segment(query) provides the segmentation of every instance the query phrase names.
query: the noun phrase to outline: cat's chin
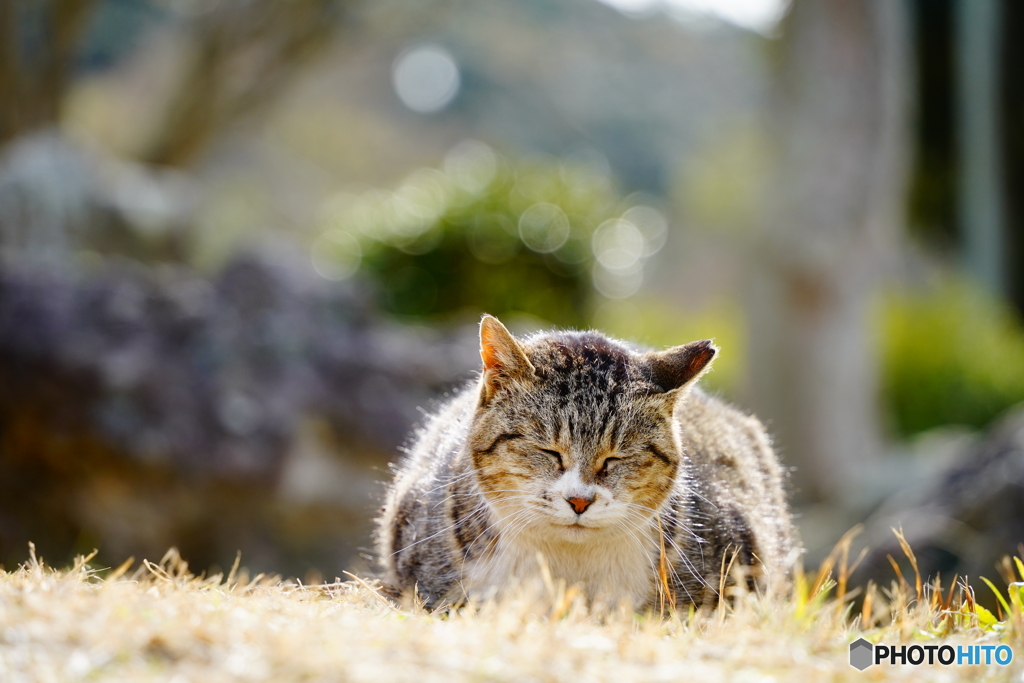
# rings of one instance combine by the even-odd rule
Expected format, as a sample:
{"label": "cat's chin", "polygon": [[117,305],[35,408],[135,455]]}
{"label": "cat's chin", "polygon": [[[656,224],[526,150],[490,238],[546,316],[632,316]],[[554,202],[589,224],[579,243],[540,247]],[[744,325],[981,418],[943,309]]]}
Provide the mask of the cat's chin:
{"label": "cat's chin", "polygon": [[553,525],[563,537],[564,539],[574,541],[585,541],[601,531],[601,527],[589,526],[585,526],[577,523],[571,524],[554,523]]}

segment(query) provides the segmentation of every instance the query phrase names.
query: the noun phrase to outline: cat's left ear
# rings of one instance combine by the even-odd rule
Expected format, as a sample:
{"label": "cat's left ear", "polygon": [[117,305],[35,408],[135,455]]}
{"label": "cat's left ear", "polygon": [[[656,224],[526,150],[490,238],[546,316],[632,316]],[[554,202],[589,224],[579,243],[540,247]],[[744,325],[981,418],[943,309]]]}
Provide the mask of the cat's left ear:
{"label": "cat's left ear", "polygon": [[489,398],[504,382],[518,380],[522,381],[534,377],[534,367],[529,360],[523,347],[502,324],[497,318],[485,314],[481,322],[480,329],[481,356],[483,363],[484,398]]}
{"label": "cat's left ear", "polygon": [[647,353],[652,382],[666,393],[681,389],[693,383],[708,369],[718,350],[710,340],[700,340],[658,352]]}

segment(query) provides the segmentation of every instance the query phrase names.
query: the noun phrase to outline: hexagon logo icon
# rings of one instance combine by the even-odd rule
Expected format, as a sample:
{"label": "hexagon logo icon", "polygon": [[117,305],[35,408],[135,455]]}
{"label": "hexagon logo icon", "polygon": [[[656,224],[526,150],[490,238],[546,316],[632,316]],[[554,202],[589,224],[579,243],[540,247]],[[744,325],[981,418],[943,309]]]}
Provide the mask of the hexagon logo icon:
{"label": "hexagon logo icon", "polygon": [[873,664],[873,645],[864,638],[860,638],[850,644],[849,657],[849,664],[858,670],[862,671],[869,667]]}

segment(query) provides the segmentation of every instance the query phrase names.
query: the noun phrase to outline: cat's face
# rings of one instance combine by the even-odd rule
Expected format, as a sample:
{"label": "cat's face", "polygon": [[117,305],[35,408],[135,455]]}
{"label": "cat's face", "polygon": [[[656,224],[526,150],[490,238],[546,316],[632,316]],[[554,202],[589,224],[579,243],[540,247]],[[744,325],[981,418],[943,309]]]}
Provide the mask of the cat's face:
{"label": "cat's face", "polygon": [[495,319],[485,319],[482,335],[484,366],[479,407],[470,434],[469,445],[481,489],[509,533],[581,542],[610,531],[628,533],[658,510],[672,490],[681,465],[671,412],[678,396],[715,355],[710,343],[698,343],[660,354],[640,354],[595,333],[557,333],[522,342],[515,341]]}

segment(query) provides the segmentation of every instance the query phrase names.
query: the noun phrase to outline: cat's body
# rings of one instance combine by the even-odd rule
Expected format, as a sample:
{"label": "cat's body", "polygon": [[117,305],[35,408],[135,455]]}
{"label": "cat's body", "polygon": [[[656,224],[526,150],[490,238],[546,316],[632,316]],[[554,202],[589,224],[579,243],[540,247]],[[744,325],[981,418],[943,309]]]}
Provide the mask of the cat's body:
{"label": "cat's body", "polygon": [[582,587],[592,599],[614,605],[624,601],[641,610],[662,600],[698,606],[715,600],[725,566],[741,567],[753,584],[785,576],[793,546],[780,469],[760,422],[691,387],[716,352],[709,342],[698,342],[659,353],[637,353],[596,333],[553,333],[518,342],[495,319],[486,317],[481,332],[484,369],[480,382],[462,391],[428,422],[396,476],[378,524],[378,547],[385,570],[385,583],[407,595],[415,591],[431,608],[497,592],[541,574],[540,554],[553,577]]}

